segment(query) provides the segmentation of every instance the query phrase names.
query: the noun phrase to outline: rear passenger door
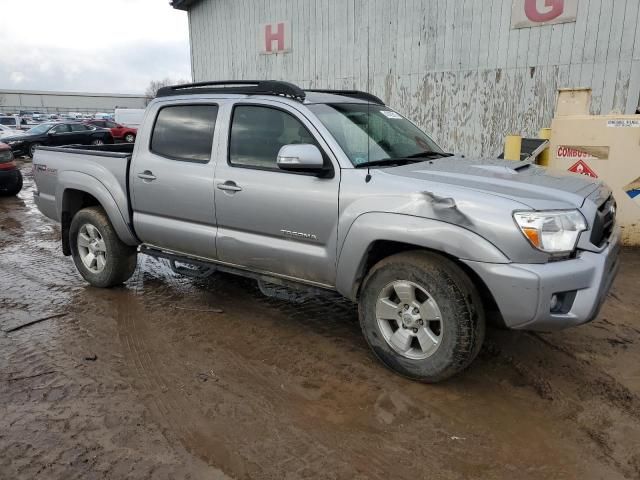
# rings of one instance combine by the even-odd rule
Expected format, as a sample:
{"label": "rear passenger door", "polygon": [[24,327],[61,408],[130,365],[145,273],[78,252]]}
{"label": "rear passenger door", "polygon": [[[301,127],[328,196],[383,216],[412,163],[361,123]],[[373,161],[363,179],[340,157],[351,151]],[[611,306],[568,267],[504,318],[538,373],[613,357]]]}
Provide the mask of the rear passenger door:
{"label": "rear passenger door", "polygon": [[74,143],[72,133],[69,124],[58,124],[50,129],[48,133],[48,140],[47,144],[51,146],[58,146],[69,145]]}
{"label": "rear passenger door", "polygon": [[[335,281],[338,198],[340,171],[328,148],[311,123],[295,109],[283,103],[264,100],[257,102],[237,102],[225,116],[230,116],[230,125],[224,137],[228,142],[227,148],[217,159],[215,181],[215,197],[218,228],[217,242],[219,259],[225,263],[292,278],[305,280],[332,287]],[[284,144],[310,144],[318,146],[323,153],[331,173],[323,178],[307,173],[297,173],[280,170],[276,164],[278,152]]]}
{"label": "rear passenger door", "polygon": [[82,144],[87,145],[91,143],[94,139],[90,136],[91,131],[86,125],[77,123],[79,124],[70,124],[71,135],[70,135],[72,143]]}
{"label": "rear passenger door", "polygon": [[213,186],[213,163],[211,159],[218,105],[210,103],[158,105],[147,114],[146,126],[135,151],[130,173],[134,227],[141,242],[163,249],[208,259],[216,259],[216,225]]}

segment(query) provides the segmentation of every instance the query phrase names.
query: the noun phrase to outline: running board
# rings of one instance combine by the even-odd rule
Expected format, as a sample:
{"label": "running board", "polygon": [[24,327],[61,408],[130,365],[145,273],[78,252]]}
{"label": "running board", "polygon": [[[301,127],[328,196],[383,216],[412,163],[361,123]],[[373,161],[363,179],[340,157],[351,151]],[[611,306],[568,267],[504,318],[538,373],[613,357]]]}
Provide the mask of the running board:
{"label": "running board", "polygon": [[[176,255],[160,250],[147,247],[143,245],[140,248],[140,252],[156,258],[163,258],[169,261],[170,268],[174,273],[196,279],[203,279],[208,277],[217,271],[217,267],[210,263]],[[177,265],[178,262],[184,265]]]}
{"label": "running board", "polygon": [[[139,252],[157,258],[163,258],[169,261],[172,271],[178,274],[199,279],[205,278],[217,271],[238,275],[258,281],[260,289],[264,295],[282,299],[297,301],[308,293],[315,295],[325,295],[329,292],[336,292],[331,288],[312,285],[271,275],[259,273],[218,263],[204,261],[154,248],[141,244]],[[288,295],[283,291],[282,287],[293,289],[303,293],[299,295]],[[185,264],[180,267],[175,263]]]}
{"label": "running board", "polygon": [[177,265],[177,260],[170,259],[169,262],[171,268],[174,273],[185,276],[197,279],[202,279],[206,278],[210,276],[218,270],[214,267],[206,267],[201,265],[197,265],[180,261],[180,262],[185,264],[181,266]]}

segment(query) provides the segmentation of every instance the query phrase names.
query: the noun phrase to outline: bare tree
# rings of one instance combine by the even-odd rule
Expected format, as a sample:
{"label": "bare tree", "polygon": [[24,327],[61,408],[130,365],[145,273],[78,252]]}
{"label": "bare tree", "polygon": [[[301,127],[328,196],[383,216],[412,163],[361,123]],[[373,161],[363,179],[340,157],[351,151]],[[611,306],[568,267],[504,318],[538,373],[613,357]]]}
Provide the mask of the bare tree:
{"label": "bare tree", "polygon": [[152,80],[149,84],[145,91],[145,96],[151,99],[155,98],[159,89],[166,86],[180,84],[188,83],[190,81],[185,79],[181,79],[175,80],[167,77],[167,78],[160,80]]}

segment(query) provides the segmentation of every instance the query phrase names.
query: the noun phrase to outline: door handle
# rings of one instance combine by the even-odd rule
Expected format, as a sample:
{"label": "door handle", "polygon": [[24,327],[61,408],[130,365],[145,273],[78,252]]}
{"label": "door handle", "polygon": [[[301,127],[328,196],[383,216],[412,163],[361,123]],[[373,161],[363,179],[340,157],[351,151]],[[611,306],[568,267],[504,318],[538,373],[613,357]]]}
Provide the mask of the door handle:
{"label": "door handle", "polygon": [[147,170],[143,171],[145,172],[138,173],[138,177],[144,180],[152,181],[156,179],[156,177],[151,171]]}
{"label": "door handle", "polygon": [[217,184],[217,188],[221,190],[234,192],[241,191],[242,191],[242,187],[238,186],[235,182],[231,181],[225,181],[227,182],[222,182]]}

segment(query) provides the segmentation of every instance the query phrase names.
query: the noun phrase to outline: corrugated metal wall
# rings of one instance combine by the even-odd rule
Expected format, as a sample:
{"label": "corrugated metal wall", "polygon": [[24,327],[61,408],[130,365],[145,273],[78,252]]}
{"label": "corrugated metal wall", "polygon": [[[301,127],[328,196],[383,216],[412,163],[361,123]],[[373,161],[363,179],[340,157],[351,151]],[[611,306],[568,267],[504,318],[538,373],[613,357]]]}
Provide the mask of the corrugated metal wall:
{"label": "corrugated metal wall", "polygon": [[[553,113],[557,88],[582,86],[593,88],[592,113],[635,112],[640,95],[640,0],[579,0],[577,22],[520,29],[510,29],[512,0],[201,0],[192,7],[189,14],[192,51],[192,67],[195,80],[272,78],[291,81],[305,87],[365,89],[379,95],[390,105],[414,120],[449,150],[467,154],[495,155],[500,151],[504,135],[515,131],[530,135],[549,124]],[[258,41],[261,24],[289,20],[292,31],[292,51],[286,54],[261,55]]]}

